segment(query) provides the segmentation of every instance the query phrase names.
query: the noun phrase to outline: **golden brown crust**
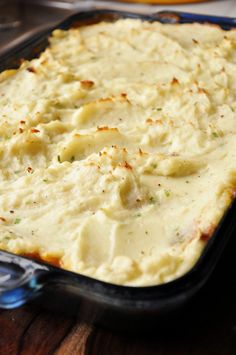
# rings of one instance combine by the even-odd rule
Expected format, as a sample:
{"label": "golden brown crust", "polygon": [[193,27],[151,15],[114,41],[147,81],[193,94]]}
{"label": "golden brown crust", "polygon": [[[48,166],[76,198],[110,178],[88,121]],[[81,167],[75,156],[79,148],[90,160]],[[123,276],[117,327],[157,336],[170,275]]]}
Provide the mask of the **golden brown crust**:
{"label": "golden brown crust", "polygon": [[36,260],[36,261],[45,262],[46,262],[52,265],[57,267],[61,267],[61,265],[60,258],[55,257],[51,256],[47,257],[41,257],[43,256],[39,254],[41,253],[33,252],[31,253],[26,253],[20,254],[24,257],[25,257]]}

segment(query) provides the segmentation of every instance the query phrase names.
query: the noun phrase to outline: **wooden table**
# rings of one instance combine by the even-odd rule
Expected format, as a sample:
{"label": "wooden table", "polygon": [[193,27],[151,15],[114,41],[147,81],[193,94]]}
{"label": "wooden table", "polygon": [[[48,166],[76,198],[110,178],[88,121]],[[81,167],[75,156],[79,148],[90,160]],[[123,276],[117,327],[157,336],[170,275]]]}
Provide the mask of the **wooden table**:
{"label": "wooden table", "polygon": [[28,305],[16,310],[6,311],[0,310],[0,355],[22,354],[26,355],[69,354],[77,354],[124,355],[143,355],[147,354],[176,355],[180,354],[203,355],[236,355],[236,238],[233,238],[214,274],[210,281],[198,297],[197,313],[201,315],[197,323],[191,318],[187,324],[183,324],[181,316],[176,328],[162,330],[154,329],[146,334],[124,334],[82,322],[79,315],[73,317],[63,316],[32,305]]}

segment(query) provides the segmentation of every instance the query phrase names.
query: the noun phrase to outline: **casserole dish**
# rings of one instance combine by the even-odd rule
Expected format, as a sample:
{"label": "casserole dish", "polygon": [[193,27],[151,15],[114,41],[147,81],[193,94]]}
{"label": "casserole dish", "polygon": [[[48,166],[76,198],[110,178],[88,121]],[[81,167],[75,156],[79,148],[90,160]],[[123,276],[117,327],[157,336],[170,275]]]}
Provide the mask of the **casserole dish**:
{"label": "casserole dish", "polygon": [[[34,261],[1,251],[1,292],[0,305],[4,308],[12,308],[20,305],[40,294],[44,296],[45,301],[51,300],[54,304],[56,298],[59,303],[60,295],[64,295],[61,299],[74,306],[74,312],[84,304],[89,304],[90,316],[96,321],[109,324],[111,317],[117,326],[123,327],[125,317],[135,323],[145,324],[145,320],[160,318],[168,313],[173,312],[186,303],[206,282],[214,268],[234,228],[233,216],[235,212],[235,202],[230,207],[208,243],[196,265],[185,275],[175,280],[159,286],[135,287],[119,286],[95,280],[85,276],[75,274],[44,263]],[[210,22],[221,25],[225,30],[232,27],[234,23],[233,19],[202,16],[180,13],[163,12],[152,16],[144,16],[128,13],[102,10],[82,13],[73,16],[61,24],[59,28],[66,29],[73,26],[97,22],[101,20],[114,20],[122,17],[139,18],[150,21],[156,21],[176,23],[192,22],[196,21],[203,22]],[[1,70],[15,66],[21,57],[29,59],[38,54],[47,46],[48,31],[32,39],[19,48],[15,48],[14,52],[4,56],[1,63]],[[70,297],[71,302],[67,301]]]}

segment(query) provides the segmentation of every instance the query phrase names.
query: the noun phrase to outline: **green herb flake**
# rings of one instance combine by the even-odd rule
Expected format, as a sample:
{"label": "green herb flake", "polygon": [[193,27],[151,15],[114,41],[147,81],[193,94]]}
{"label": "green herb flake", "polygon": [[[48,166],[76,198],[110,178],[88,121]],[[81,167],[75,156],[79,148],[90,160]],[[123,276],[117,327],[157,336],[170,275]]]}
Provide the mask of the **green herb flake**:
{"label": "green herb flake", "polygon": [[156,202],[155,198],[152,196],[149,197],[149,202],[153,204]]}
{"label": "green herb flake", "polygon": [[47,179],[43,179],[43,182],[48,182],[48,180]]}
{"label": "green herb flake", "polygon": [[170,195],[170,191],[168,190],[164,190],[166,197],[169,197]]}
{"label": "green herb flake", "polygon": [[4,238],[3,236],[3,241],[8,241],[12,238],[9,236],[5,236]]}
{"label": "green herb flake", "polygon": [[141,217],[141,213],[138,213],[133,216],[135,217]]}
{"label": "green herb flake", "polygon": [[20,218],[16,218],[14,222],[14,224],[18,224],[22,221],[21,220]]}
{"label": "green herb flake", "polygon": [[152,169],[156,169],[157,168],[157,164],[156,163],[152,163],[151,166],[154,168]]}
{"label": "green herb flake", "polygon": [[212,137],[214,138],[218,138],[219,136],[217,132],[212,132]]}
{"label": "green herb flake", "polygon": [[59,154],[57,157],[58,162],[61,163],[61,158]]}
{"label": "green herb flake", "polygon": [[162,111],[162,108],[158,108],[155,110],[159,111]]}
{"label": "green herb flake", "polygon": [[74,162],[75,158],[76,157],[72,156],[70,161],[72,162],[70,163]]}

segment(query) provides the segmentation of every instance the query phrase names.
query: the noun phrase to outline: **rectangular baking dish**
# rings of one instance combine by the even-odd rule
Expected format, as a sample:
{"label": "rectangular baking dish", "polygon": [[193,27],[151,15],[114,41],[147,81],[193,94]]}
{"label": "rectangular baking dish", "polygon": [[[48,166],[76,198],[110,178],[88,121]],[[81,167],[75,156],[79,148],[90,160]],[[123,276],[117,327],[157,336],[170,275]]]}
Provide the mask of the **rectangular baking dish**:
{"label": "rectangular baking dish", "polygon": [[[171,317],[179,314],[188,303],[198,292],[208,280],[216,266],[229,240],[236,228],[236,201],[234,200],[222,219],[195,266],[185,275],[173,281],[158,286],[136,287],[119,286],[93,279],[82,275],[67,271],[46,263],[21,256],[11,254],[0,250],[0,309],[10,309],[18,307],[30,301],[36,302],[45,305],[50,308],[66,311],[66,313],[75,314],[79,313],[80,317],[90,322],[102,324],[106,326],[121,329],[133,329],[146,327],[157,323],[162,324]],[[79,12],[64,21],[56,28],[66,29],[84,24],[96,23],[102,20],[111,21],[121,18],[138,18],[149,21],[159,21],[163,23],[188,23],[197,22],[202,23],[206,22],[220,26],[226,30],[236,27],[236,19],[186,13],[163,11],[149,16],[132,13],[108,10]],[[0,58],[0,71],[18,66],[21,58],[32,59],[48,46],[48,38],[54,27],[29,39]]]}

